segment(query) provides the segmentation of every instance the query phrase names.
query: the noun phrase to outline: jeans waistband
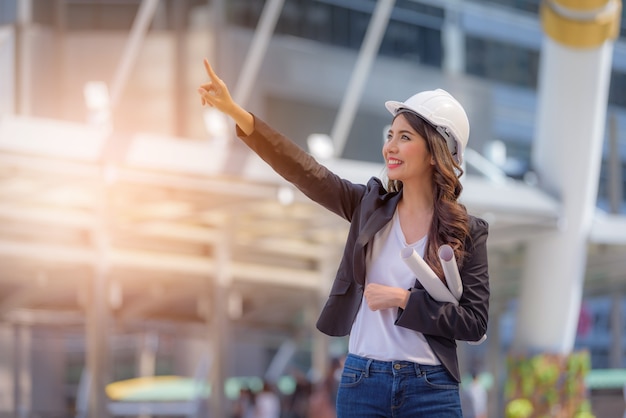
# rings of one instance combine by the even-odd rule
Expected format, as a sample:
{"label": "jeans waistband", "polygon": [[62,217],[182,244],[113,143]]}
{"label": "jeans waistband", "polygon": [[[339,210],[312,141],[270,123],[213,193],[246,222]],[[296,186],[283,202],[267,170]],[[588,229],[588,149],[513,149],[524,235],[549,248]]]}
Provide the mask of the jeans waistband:
{"label": "jeans waistband", "polygon": [[370,373],[408,374],[412,374],[419,376],[426,372],[430,372],[444,370],[443,365],[425,365],[413,362],[400,360],[390,361],[386,361],[376,360],[356,355],[349,353],[346,357],[345,362],[345,366],[364,372],[366,376]]}

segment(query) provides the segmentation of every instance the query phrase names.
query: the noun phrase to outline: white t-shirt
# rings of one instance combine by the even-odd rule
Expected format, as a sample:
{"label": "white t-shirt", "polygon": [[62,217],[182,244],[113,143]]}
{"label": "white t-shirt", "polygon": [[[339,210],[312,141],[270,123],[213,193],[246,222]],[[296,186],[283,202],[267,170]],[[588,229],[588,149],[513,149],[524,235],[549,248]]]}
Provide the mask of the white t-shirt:
{"label": "white t-shirt", "polygon": [[[384,361],[402,360],[431,365],[436,365],[440,363],[422,333],[405,328],[394,324],[399,310],[395,308],[373,311],[369,308],[364,298],[352,327],[349,340],[349,352],[356,355]],[[400,251],[407,246],[414,248],[417,253],[423,256],[427,238],[426,236],[414,243],[407,244],[401,228],[397,211],[391,221],[376,234],[368,250],[366,261],[366,284],[373,283],[408,289],[414,286],[415,276],[401,258]]]}
{"label": "white t-shirt", "polygon": [[257,418],[280,418],[280,401],[279,397],[275,393],[262,391],[263,392],[258,393],[255,401],[257,414],[256,415]]}

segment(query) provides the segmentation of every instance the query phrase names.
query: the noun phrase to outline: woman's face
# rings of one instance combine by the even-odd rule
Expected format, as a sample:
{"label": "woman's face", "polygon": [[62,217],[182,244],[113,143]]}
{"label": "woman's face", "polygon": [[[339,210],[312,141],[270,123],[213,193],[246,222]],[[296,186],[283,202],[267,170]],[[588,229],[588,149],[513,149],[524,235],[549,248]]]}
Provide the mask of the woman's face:
{"label": "woman's face", "polygon": [[399,114],[394,120],[387,134],[387,138],[383,147],[382,152],[386,165],[389,180],[399,180],[406,184],[409,181],[414,178],[423,180],[425,176],[431,177],[434,162],[428,150],[425,138],[415,131],[407,121],[403,114]]}

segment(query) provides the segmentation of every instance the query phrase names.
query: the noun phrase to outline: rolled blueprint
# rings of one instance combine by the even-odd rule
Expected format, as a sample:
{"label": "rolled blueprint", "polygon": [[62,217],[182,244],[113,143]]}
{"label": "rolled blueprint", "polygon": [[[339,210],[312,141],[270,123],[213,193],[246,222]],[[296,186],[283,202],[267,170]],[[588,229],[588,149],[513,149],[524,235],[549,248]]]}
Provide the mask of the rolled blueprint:
{"label": "rolled blueprint", "polygon": [[439,248],[438,253],[439,258],[442,265],[448,288],[454,297],[458,300],[461,298],[463,290],[462,283],[453,250],[451,246],[444,244]]}
{"label": "rolled blueprint", "polygon": [[458,301],[450,291],[423,259],[412,247],[406,247],[401,250],[401,257],[428,293],[436,300],[440,302],[449,302],[458,305]]}
{"label": "rolled blueprint", "polygon": [[[451,272],[446,272],[446,268],[443,259],[441,264],[444,265],[444,272],[449,287],[451,282],[448,276],[449,274],[458,290],[458,298],[452,292],[438,277],[418,253],[412,247],[406,247],[401,250],[401,257],[417,278],[428,293],[436,300],[440,302],[448,302],[453,303],[458,306],[460,298],[462,294],[462,285],[456,261],[451,247],[444,245],[439,249],[439,257],[442,258],[442,247],[448,247],[452,253],[451,258],[445,248],[443,251],[443,256],[450,259],[445,264],[454,264],[455,271]],[[485,333],[479,341],[467,341],[468,344],[477,345],[485,341],[487,337]]]}
{"label": "rolled blueprint", "polygon": [[[451,246],[444,244],[439,249],[438,254],[441,262],[448,287],[453,296],[458,300],[461,298],[463,290],[462,283],[453,250]],[[468,344],[475,345],[479,344],[485,341],[487,337],[485,333],[479,341],[468,341]]]}

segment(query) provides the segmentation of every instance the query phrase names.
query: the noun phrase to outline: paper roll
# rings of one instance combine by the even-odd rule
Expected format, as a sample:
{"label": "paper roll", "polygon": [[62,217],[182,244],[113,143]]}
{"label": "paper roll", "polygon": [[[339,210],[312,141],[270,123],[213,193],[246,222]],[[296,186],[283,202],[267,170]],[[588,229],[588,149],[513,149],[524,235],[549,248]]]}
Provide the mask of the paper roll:
{"label": "paper roll", "polygon": [[463,291],[463,287],[458,268],[452,247],[446,244],[444,244],[439,248],[438,255],[442,265],[448,288],[454,297],[458,300],[460,300]]}
{"label": "paper roll", "polygon": [[412,247],[406,247],[401,250],[401,257],[428,293],[436,300],[440,302],[449,302],[458,305],[458,301],[449,290],[417,252]]}
{"label": "paper roll", "polygon": [[487,339],[487,335],[485,334],[480,340],[476,341],[467,341],[468,344],[473,345],[478,345],[482,343]]}
{"label": "paper roll", "polygon": [[[444,264],[453,264],[454,270],[450,272],[446,272],[446,267],[444,266],[444,273],[449,286],[452,281],[458,292],[458,297],[455,297],[450,289],[444,285],[444,284],[418,253],[412,247],[406,247],[401,250],[401,257],[428,293],[436,300],[440,302],[448,302],[453,303],[458,306],[460,298],[462,294],[462,283],[452,248],[447,245],[443,245],[439,251],[440,260],[443,257],[448,260]],[[487,337],[485,333],[479,341],[467,341],[468,344],[477,345],[485,341]],[[448,247],[452,254],[451,258],[448,252],[449,251],[443,247]],[[442,266],[444,262],[442,259]]]}

